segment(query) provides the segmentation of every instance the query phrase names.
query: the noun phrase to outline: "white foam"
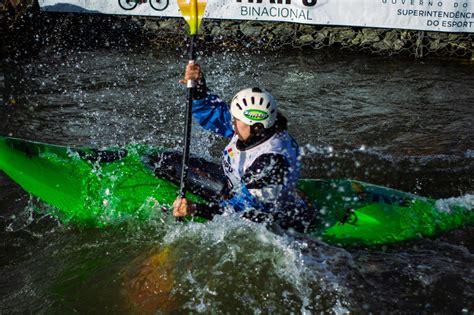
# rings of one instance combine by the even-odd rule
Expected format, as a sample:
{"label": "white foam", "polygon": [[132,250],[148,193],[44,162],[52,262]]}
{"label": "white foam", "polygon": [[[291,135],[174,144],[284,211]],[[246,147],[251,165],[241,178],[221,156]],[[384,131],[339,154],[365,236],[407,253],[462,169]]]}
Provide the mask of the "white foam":
{"label": "white foam", "polygon": [[[261,277],[257,274],[264,272],[269,274],[269,283],[286,283],[289,287],[279,296],[271,296],[270,300],[289,300],[294,302],[294,293],[299,301],[299,313],[310,314],[320,304],[315,298],[316,293],[325,292],[324,299],[331,299],[334,313],[341,314],[347,311],[343,306],[349,304],[345,301],[346,291],[345,287],[340,281],[341,277],[333,272],[334,266],[347,266],[352,257],[345,250],[328,246],[303,237],[286,234],[278,235],[270,231],[262,225],[241,219],[236,215],[217,216],[211,221],[205,224],[192,223],[174,225],[165,236],[163,241],[166,246],[180,249],[178,254],[183,261],[178,263],[180,265],[194,264],[189,274],[179,280],[196,299],[185,305],[187,309],[203,312],[211,310],[214,304],[213,299],[220,299],[212,294],[217,287],[209,287],[202,282],[202,272],[206,273],[209,277],[226,278],[226,281],[240,281],[237,285],[241,285],[243,281],[262,290],[266,285],[260,282]],[[264,293],[257,296],[245,296],[249,298],[259,300]],[[308,248],[308,242],[312,244],[313,248]],[[199,260],[199,266],[194,265]]]}
{"label": "white foam", "polygon": [[452,209],[455,207],[462,207],[468,209],[472,211],[474,208],[474,195],[470,194],[466,194],[466,195],[459,197],[455,197],[444,199],[437,200],[435,204],[436,209],[441,212],[451,213]]}

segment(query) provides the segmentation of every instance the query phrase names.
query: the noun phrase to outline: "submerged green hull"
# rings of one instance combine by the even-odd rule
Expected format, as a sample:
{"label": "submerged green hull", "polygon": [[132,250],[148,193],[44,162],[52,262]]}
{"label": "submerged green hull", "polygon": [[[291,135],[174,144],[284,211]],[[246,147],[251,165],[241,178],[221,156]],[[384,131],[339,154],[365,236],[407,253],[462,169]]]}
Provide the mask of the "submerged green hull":
{"label": "submerged green hull", "polygon": [[[33,142],[17,139],[0,137],[0,168],[25,190],[50,205],[50,213],[64,222],[97,227],[112,225],[128,220],[147,220],[155,216],[159,216],[163,207],[169,208],[175,198],[178,187],[170,181],[159,177],[144,162],[142,157],[160,153],[160,149],[142,145],[131,145],[127,147],[127,154],[121,155],[122,150],[114,149],[100,151],[84,148],[70,148]],[[374,245],[394,243],[425,236],[431,236],[474,223],[471,205],[452,204],[448,209],[438,209],[434,200],[371,184],[350,180],[326,180],[304,179],[299,181],[299,187],[317,207],[317,220],[308,235],[319,238],[332,244],[351,245]],[[190,194],[189,198],[202,202],[206,201],[198,196]],[[108,158],[103,158],[104,151]]]}

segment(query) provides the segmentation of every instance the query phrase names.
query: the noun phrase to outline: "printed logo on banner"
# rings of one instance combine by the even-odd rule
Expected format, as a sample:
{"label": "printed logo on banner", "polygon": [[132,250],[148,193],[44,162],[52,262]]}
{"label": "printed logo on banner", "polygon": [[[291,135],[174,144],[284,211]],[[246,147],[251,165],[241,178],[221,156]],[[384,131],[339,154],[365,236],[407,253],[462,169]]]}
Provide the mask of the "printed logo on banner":
{"label": "printed logo on banner", "polygon": [[146,3],[149,1],[150,7],[157,11],[161,11],[165,10],[168,6],[169,4],[169,0],[122,0],[118,0],[119,5],[123,10],[127,10],[127,11],[135,9],[138,5],[141,5]]}
{"label": "printed logo on banner", "polygon": [[240,13],[242,17],[268,18],[298,20],[308,21],[312,20],[309,9],[301,9],[297,4],[302,4],[303,6],[308,8],[316,6],[318,0],[267,0],[264,6],[254,4],[264,4],[264,0],[236,0],[237,3],[244,3],[248,4],[240,6]]}

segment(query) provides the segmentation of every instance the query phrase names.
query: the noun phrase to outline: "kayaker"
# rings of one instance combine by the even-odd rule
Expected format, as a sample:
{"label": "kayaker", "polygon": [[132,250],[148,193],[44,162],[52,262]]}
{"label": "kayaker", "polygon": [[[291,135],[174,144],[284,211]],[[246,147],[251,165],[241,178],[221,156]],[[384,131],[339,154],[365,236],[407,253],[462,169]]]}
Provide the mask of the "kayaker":
{"label": "kayaker", "polygon": [[242,213],[242,217],[258,222],[275,223],[284,229],[292,228],[301,232],[306,230],[313,217],[313,211],[298,194],[296,187],[300,171],[300,153],[298,143],[287,133],[287,120],[277,109],[277,104],[269,93],[259,88],[249,88],[241,91],[233,97],[230,106],[208,90],[199,64],[190,64],[186,67],[185,78],[182,83],[192,80],[197,82],[193,105],[193,116],[202,127],[232,139],[223,151],[222,164],[227,180],[222,199],[218,204],[208,205],[195,204],[188,200],[178,197],[173,204],[173,215],[177,217],[196,215],[210,219],[216,214],[222,214],[226,208],[230,208]]}

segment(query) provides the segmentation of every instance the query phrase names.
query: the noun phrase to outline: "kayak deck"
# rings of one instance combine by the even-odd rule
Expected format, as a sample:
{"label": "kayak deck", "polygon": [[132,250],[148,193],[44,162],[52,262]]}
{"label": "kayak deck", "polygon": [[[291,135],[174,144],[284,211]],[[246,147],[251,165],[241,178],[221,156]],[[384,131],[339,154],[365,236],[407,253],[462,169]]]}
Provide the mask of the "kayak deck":
{"label": "kayak deck", "polygon": [[[142,163],[141,157],[148,149],[142,146],[131,147],[127,154],[112,161],[99,159],[97,152],[87,149],[75,149],[8,138],[0,138],[0,168],[26,191],[39,198],[51,206],[51,214],[66,223],[74,223],[89,226],[104,226],[116,224],[130,218],[144,220],[151,217],[158,208],[171,205],[175,197],[176,185],[167,180],[157,177]],[[117,152],[112,149],[107,152]]]}
{"label": "kayak deck", "polygon": [[[160,214],[163,207],[170,208],[178,190],[180,167],[180,154],[175,152],[164,152],[158,148],[144,145],[130,145],[123,149],[98,150],[86,148],[70,148],[11,138],[0,137],[0,168],[26,191],[52,206],[49,212],[63,222],[98,227],[113,225],[130,219],[143,221]],[[374,245],[395,243],[423,236],[431,236],[474,223],[472,208],[454,204],[447,212],[438,210],[434,200],[384,187],[353,180],[339,179],[320,180],[316,179],[302,179],[297,186],[316,208],[316,220],[308,232],[309,236],[321,239],[332,244],[347,245]],[[219,166],[198,158],[191,158],[190,163],[190,200],[201,202],[218,198],[223,179]]]}

